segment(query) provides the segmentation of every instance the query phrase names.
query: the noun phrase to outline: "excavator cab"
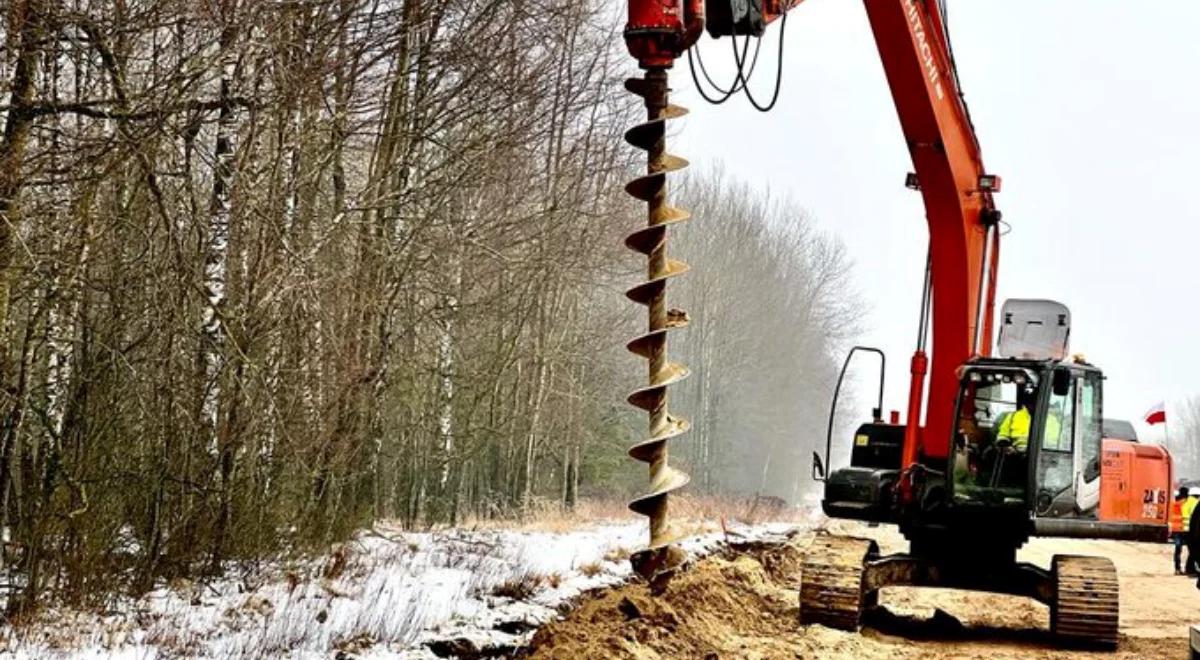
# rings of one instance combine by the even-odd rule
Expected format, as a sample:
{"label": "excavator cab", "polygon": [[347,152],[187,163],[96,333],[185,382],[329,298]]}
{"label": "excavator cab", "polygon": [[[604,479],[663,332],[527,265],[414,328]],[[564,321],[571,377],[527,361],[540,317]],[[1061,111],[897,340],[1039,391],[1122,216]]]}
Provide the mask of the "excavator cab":
{"label": "excavator cab", "polygon": [[1003,306],[997,358],[975,358],[959,369],[960,384],[948,481],[951,508],[971,510],[980,507],[992,508],[991,515],[1020,512],[1022,520],[1061,519],[1096,519],[1099,498],[1102,427],[1102,373],[1079,357],[1067,358],[1071,314],[1063,304],[1045,300],[1011,300]]}
{"label": "excavator cab", "polygon": [[1095,520],[1099,498],[1102,427],[1102,372],[1081,361],[1061,362],[1054,360],[1036,362],[981,358],[963,367],[950,471],[950,501],[952,508],[967,509],[989,508],[994,516],[997,508],[1023,513],[1022,519],[1066,518]]}
{"label": "excavator cab", "polygon": [[965,367],[961,385],[951,468],[952,502],[956,505],[975,505],[1024,507],[1027,500],[1027,483],[1030,437],[1035,420],[1044,416],[1038,408],[1042,383],[1037,370],[1014,366],[985,364]]}
{"label": "excavator cab", "polygon": [[1031,500],[1035,520],[1053,518],[1092,520],[1097,518],[1100,495],[1101,453],[1103,438],[1102,393],[1103,377],[1099,370],[1084,363],[1078,362],[1068,365],[1057,365],[1053,371],[1052,387],[1047,394],[1039,440],[1035,449],[1036,460],[1030,474],[1034,487]]}

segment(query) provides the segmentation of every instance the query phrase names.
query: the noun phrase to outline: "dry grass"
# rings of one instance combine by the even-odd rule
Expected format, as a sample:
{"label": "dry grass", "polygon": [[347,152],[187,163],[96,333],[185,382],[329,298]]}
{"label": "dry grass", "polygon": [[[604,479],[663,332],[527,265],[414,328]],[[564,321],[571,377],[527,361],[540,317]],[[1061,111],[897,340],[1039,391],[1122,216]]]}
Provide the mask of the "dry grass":
{"label": "dry grass", "polygon": [[603,563],[596,561],[594,562],[590,562],[579,566],[580,573],[587,577],[594,577],[602,572],[603,572]]}
{"label": "dry grass", "polygon": [[[530,598],[546,583],[547,577],[537,573],[529,572],[505,581],[493,587],[491,592],[493,596],[508,598],[515,601],[524,601]],[[558,579],[561,581],[561,575]]]}
{"label": "dry grass", "polygon": [[616,563],[628,560],[631,551],[627,548],[623,547],[614,547],[607,552],[604,556],[605,561]]}
{"label": "dry grass", "polygon": [[341,577],[347,566],[349,561],[349,550],[345,544],[337,544],[331,550],[330,555],[323,568],[323,574],[326,579],[336,579]]}
{"label": "dry grass", "polygon": [[[629,511],[626,500],[606,499],[582,499],[571,512],[566,510],[555,500],[534,500],[524,516],[515,514],[511,517],[483,518],[468,518],[460,526],[470,529],[495,529],[563,533],[600,522],[637,522],[642,518]],[[770,521],[797,521],[804,512],[777,499],[765,497],[732,498],[685,494],[672,496],[671,507],[672,517],[684,524],[690,524],[696,533],[720,530],[722,520],[736,520],[749,523],[758,523]]]}
{"label": "dry grass", "polygon": [[764,496],[737,498],[686,495],[671,498],[671,515],[681,520],[713,522],[735,520],[748,523],[757,523],[773,521],[790,522],[802,520],[805,513],[803,509],[789,505],[781,499]]}
{"label": "dry grass", "polygon": [[629,511],[625,503],[617,500],[583,500],[578,502],[574,510],[567,511],[556,501],[535,499],[523,516],[517,513],[507,517],[485,518],[469,518],[463,521],[462,527],[470,529],[496,529],[559,533],[565,533],[601,521],[634,521],[639,517]]}

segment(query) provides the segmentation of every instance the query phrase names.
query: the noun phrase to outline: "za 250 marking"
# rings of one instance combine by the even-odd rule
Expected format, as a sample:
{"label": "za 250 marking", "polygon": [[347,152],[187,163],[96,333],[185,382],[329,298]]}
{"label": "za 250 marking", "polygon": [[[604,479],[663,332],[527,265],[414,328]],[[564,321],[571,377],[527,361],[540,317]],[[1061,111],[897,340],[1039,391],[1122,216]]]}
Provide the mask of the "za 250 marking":
{"label": "za 250 marking", "polygon": [[1166,502],[1166,491],[1162,489],[1145,489],[1143,492],[1143,503],[1142,518],[1156,519],[1161,517],[1162,507]]}

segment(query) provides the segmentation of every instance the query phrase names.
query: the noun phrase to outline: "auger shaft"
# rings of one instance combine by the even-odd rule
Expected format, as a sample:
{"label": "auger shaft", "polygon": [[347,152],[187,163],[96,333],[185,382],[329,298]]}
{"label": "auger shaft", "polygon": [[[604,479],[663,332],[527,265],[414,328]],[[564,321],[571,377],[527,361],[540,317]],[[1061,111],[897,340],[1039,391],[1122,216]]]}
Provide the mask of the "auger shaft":
{"label": "auger shaft", "polygon": [[[646,73],[647,93],[645,100],[648,120],[660,120],[668,100],[667,73],[662,70],[652,70]],[[665,330],[667,317],[666,302],[666,285],[657,288],[648,303],[648,331],[653,332]],[[667,364],[668,341],[664,335],[663,340],[653,343],[648,363],[648,381],[653,385],[657,375],[663,373]],[[650,536],[652,545],[656,538],[661,538],[667,527],[668,499],[665,493],[650,516]],[[647,278],[651,279],[665,270],[667,263],[667,238],[665,234],[648,256]],[[648,202],[648,226],[652,226],[655,218],[667,204],[667,186],[664,178]],[[668,411],[668,394],[664,390],[656,407],[649,411],[649,431],[651,435],[666,422]],[[648,172],[653,173],[667,151],[664,129],[648,150]],[[664,441],[655,451],[649,467],[650,483],[666,468],[669,454],[668,447]]]}
{"label": "auger shaft", "polygon": [[668,409],[668,387],[688,376],[687,368],[668,359],[668,332],[686,325],[687,314],[667,307],[666,282],[670,279],[687,271],[686,263],[670,259],[667,252],[668,226],[689,219],[689,214],[668,204],[666,174],[686,168],[687,162],[666,152],[666,122],[687,114],[683,108],[671,105],[668,100],[667,72],[663,69],[651,68],[642,79],[627,80],[626,89],[644,98],[648,121],[631,129],[625,136],[629,143],[648,152],[647,173],[628,184],[626,188],[631,195],[647,203],[647,225],[628,236],[625,243],[628,247],[647,256],[647,279],[627,292],[631,300],[647,306],[649,331],[628,343],[628,349],[648,360],[648,385],[633,392],[629,398],[630,403],[648,412],[649,438],[633,446],[629,452],[632,457],[649,464],[650,490],[630,503],[630,509],[649,517],[649,547],[631,557],[635,570],[652,581],[669,573],[684,560],[684,553],[672,544],[681,536],[668,520],[668,494],[683,487],[690,480],[686,474],[668,466],[668,440],[687,431],[689,423],[671,415]]}

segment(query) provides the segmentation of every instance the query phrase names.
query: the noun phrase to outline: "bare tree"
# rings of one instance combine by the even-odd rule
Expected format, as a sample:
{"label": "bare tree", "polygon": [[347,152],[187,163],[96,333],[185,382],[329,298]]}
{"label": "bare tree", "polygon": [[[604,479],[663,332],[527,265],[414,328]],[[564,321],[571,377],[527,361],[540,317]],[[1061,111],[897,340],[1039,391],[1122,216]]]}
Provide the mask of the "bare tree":
{"label": "bare tree", "polygon": [[1168,411],[1168,416],[1178,412],[1178,420],[1170,423],[1171,432],[1167,440],[1167,446],[1172,455],[1177,479],[1193,479],[1200,478],[1200,396],[1189,396]]}
{"label": "bare tree", "polygon": [[[221,571],[229,561],[320,547],[383,515],[417,526],[520,514],[635,490],[643,475],[624,458],[637,427],[620,394],[636,375],[621,345],[636,332],[636,313],[620,295],[640,266],[620,245],[637,216],[621,186],[635,168],[621,137],[638,109],[620,87],[627,59],[607,5],[592,1],[308,0],[303,2],[14,0],[0,52],[0,347],[0,521],[12,536],[1,558],[12,577],[5,605],[13,613],[56,599],[99,602],[116,589],[144,589],[165,578]],[[699,372],[691,398],[698,424],[693,455],[705,490],[794,493],[797,461],[810,440],[811,395],[829,381],[832,348],[849,330],[844,255],[796,208],[715,175],[691,184],[698,220],[681,249],[699,266],[689,285],[698,326],[684,349]]]}
{"label": "bare tree", "polygon": [[841,347],[856,328],[856,294],[847,281],[848,265],[842,246],[818,231],[802,207],[731,180],[719,170],[689,178],[682,194],[692,201],[696,220],[683,236],[680,249],[691,260],[705,265],[681,280],[681,302],[692,318],[692,328],[680,339],[684,358],[694,371],[680,405],[692,407],[697,421],[689,457],[700,487],[711,491],[771,494],[793,500],[812,485],[807,478],[807,456],[823,443],[826,396],[832,389]]}

